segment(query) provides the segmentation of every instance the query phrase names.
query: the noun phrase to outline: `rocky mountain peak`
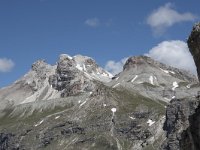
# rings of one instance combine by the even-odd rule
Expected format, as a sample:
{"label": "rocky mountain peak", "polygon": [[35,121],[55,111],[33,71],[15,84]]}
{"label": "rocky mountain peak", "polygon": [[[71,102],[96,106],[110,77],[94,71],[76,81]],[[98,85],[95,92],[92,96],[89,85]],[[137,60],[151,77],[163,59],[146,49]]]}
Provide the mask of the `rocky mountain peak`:
{"label": "rocky mountain peak", "polygon": [[79,70],[86,71],[86,70],[90,72],[91,72],[91,68],[94,72],[98,67],[99,69],[99,67],[95,61],[95,60],[87,56],[77,55],[73,57],[73,59],[76,63],[76,65]]}
{"label": "rocky mountain peak", "polygon": [[78,55],[72,57],[66,54],[61,54],[57,63],[56,73],[54,74],[49,77],[49,84],[55,89],[62,92],[61,93],[62,97],[71,96],[71,95],[75,95],[78,93],[86,91],[91,91],[94,85],[93,80],[105,81],[109,81],[109,74],[96,64],[96,62],[91,58],[86,56]]}
{"label": "rocky mountain peak", "polygon": [[62,74],[63,72],[63,74],[67,73],[71,68],[72,70],[72,66],[74,69],[75,65],[75,62],[71,59],[73,58],[66,54],[61,54],[57,63],[57,69],[58,73]]}
{"label": "rocky mountain peak", "polygon": [[87,56],[77,55],[73,57],[73,61],[74,59],[76,63],[79,64],[83,64],[87,67],[91,67],[92,66],[98,68],[99,67],[96,62],[93,58]]}
{"label": "rocky mountain peak", "polygon": [[50,65],[45,62],[45,60],[39,60],[35,62],[31,65],[33,66],[30,68],[34,71],[39,72],[37,71],[42,71],[44,69],[49,68]]}
{"label": "rocky mountain peak", "polygon": [[94,63],[96,63],[95,60],[94,61],[91,57],[85,56],[78,54],[79,55],[75,55],[73,58],[76,62],[83,63],[85,63],[89,60],[93,62]]}
{"label": "rocky mountain peak", "polygon": [[96,79],[98,79],[96,80],[102,79],[102,81],[108,81],[113,77],[110,73],[106,71],[97,64],[94,59],[93,59],[89,57],[80,55],[77,55],[73,57],[73,59],[76,63],[76,67],[80,70],[85,72],[91,75]]}
{"label": "rocky mountain peak", "polygon": [[72,58],[70,55],[66,54],[60,54],[59,59],[60,60],[71,60]]}
{"label": "rocky mountain peak", "polygon": [[147,56],[132,56],[134,57],[130,57],[126,62],[123,68],[123,70],[128,70],[132,68],[137,68],[135,67],[144,66],[142,65],[147,66],[151,64],[155,64],[155,60],[154,60],[151,58]]}
{"label": "rocky mountain peak", "polygon": [[193,27],[193,32],[200,32],[200,22],[198,23],[196,23]]}
{"label": "rocky mountain peak", "polygon": [[196,76],[185,70],[176,68],[165,64],[155,60],[150,57],[146,56],[132,56],[134,57],[130,57],[126,62],[123,68],[123,71],[127,71],[129,72],[131,71],[136,73],[137,74],[145,73],[150,74],[155,74],[159,75],[159,74],[163,73],[167,74],[176,78],[178,78],[182,80],[187,80],[190,82],[196,82]]}
{"label": "rocky mountain peak", "polygon": [[22,79],[26,84],[27,82],[29,86],[33,87],[34,84],[34,89],[38,89],[42,86],[43,86],[44,79],[45,81],[49,76],[55,72],[55,67],[50,65],[46,63],[46,61],[41,59],[37,61],[32,64],[31,69]]}

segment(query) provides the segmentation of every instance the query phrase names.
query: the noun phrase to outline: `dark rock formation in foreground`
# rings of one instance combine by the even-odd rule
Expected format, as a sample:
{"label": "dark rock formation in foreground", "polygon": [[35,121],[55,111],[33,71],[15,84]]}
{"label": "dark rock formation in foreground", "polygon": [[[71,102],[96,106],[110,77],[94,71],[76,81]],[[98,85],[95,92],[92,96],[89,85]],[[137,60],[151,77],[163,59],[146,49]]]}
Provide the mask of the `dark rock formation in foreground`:
{"label": "dark rock formation in foreground", "polygon": [[[164,128],[167,132],[167,139],[163,145],[162,149],[169,150],[200,150],[200,96],[197,92],[197,95],[191,98],[181,99],[183,100],[177,100],[171,101],[171,103],[168,107],[166,113],[166,120]],[[200,23],[199,23],[194,26],[190,36],[187,42],[188,42],[188,46],[191,53],[194,59],[195,64],[196,64],[198,76],[198,77],[200,81]]]}
{"label": "dark rock formation in foreground", "polygon": [[167,107],[166,114],[166,121],[163,129],[167,131],[167,139],[165,143],[163,145],[162,149],[167,150],[190,150],[188,149],[195,150],[199,150],[199,140],[198,136],[200,135],[197,130],[198,130],[197,125],[198,127],[200,119],[197,113],[199,110],[199,102],[196,97],[195,97],[188,99],[189,98],[178,100],[179,99],[173,100],[172,100],[170,105]]}
{"label": "dark rock formation in foreground", "polygon": [[200,23],[199,23],[194,26],[192,31],[189,37],[187,42],[188,44],[189,49],[192,55],[197,68],[197,70],[199,81],[200,79]]}

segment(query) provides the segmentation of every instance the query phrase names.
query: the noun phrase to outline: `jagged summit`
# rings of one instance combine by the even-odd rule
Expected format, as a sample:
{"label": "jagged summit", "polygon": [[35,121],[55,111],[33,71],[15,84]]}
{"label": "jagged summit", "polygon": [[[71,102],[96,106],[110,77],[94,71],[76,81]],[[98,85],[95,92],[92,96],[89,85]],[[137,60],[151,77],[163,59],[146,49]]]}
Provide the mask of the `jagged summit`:
{"label": "jagged summit", "polygon": [[67,61],[68,66],[75,67],[80,71],[85,73],[88,77],[105,82],[106,82],[110,81],[113,76],[112,74],[106,71],[98,65],[95,61],[95,60],[90,57],[81,55],[76,55],[72,57],[66,54],[62,54],[60,57],[59,62],[65,60]]}
{"label": "jagged summit", "polygon": [[35,62],[34,62],[31,67],[31,70],[24,76],[24,80],[30,80],[34,78],[37,78],[38,80],[42,80],[47,78],[49,76],[54,72],[55,72],[55,66],[51,66],[50,64],[47,64],[45,60],[39,60]]}
{"label": "jagged summit", "polygon": [[[67,54],[61,54],[59,57],[57,62],[56,65],[52,66],[48,64],[47,64],[45,60],[39,60],[35,62],[32,64],[32,68],[31,70],[36,72],[39,74],[47,72],[53,68],[51,67],[53,67],[55,71],[60,72],[60,73],[63,72],[63,73],[69,71],[69,70],[73,71],[78,72],[77,69],[82,72],[88,77],[91,78],[105,82],[109,82],[113,76],[113,75],[102,68],[95,62],[95,60],[90,57],[81,55],[80,54],[78,55],[73,56],[73,57]],[[56,70],[55,69],[56,67]]]}
{"label": "jagged summit", "polygon": [[59,59],[70,59],[71,61],[72,57],[70,55],[66,54],[60,54]]}
{"label": "jagged summit", "polygon": [[39,60],[33,63],[29,72],[10,86],[0,91],[1,104],[0,109],[6,107],[6,105],[17,105],[37,101],[53,99],[63,97],[71,96],[86,92],[90,92],[94,90],[95,84],[96,81],[105,82],[109,82],[112,76],[109,73],[99,66],[97,64],[92,58],[86,56],[78,55],[72,57],[66,54],[61,54],[58,59],[56,65],[51,65],[46,63],[45,60]]}
{"label": "jagged summit", "polygon": [[[84,71],[85,71],[90,74],[92,74],[93,77],[99,79],[107,80],[112,78],[113,76],[112,74],[106,71],[97,64],[94,59],[93,59],[89,57],[80,55],[77,55],[73,57],[73,59],[76,63],[77,64],[76,66],[79,70]],[[109,79],[106,79],[107,78]]]}
{"label": "jagged summit", "polygon": [[84,61],[90,60],[95,63],[95,60],[90,57],[86,56],[84,56],[79,54],[74,56],[73,55],[73,59],[77,62],[81,63],[82,62],[86,62]]}
{"label": "jagged summit", "polygon": [[147,67],[149,65],[155,65],[159,64],[158,62],[147,56],[132,56],[134,57],[130,57],[126,62],[123,68],[123,70],[130,70],[128,69],[136,68],[142,66]]}
{"label": "jagged summit", "polygon": [[193,27],[192,33],[193,32],[200,32],[200,22],[196,23]]}
{"label": "jagged summit", "polygon": [[36,71],[44,69],[48,67],[49,65],[44,61],[46,60],[39,60],[37,61],[32,64],[32,70]]}

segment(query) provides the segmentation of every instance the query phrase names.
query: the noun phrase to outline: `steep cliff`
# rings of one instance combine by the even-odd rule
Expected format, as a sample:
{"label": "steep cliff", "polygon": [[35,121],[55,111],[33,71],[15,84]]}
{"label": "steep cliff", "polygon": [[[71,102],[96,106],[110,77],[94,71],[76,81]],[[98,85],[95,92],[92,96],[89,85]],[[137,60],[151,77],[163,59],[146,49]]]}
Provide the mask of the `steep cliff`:
{"label": "steep cliff", "polygon": [[[198,107],[195,109],[195,113],[194,114],[190,116],[189,121],[190,124],[188,129],[184,132],[183,135],[184,138],[183,139],[185,142],[186,144],[188,140],[188,142],[191,143],[191,148],[195,150],[199,150],[200,148],[200,142],[199,144],[200,138],[200,103],[198,103]],[[197,23],[193,28],[193,29],[190,36],[188,40],[188,46],[191,53],[194,59],[195,64],[196,64],[198,76],[198,77],[200,81],[200,23]],[[185,136],[184,134],[185,132],[187,132],[185,133],[191,132],[191,137],[184,137]],[[182,149],[184,149],[185,146],[183,145]],[[199,94],[197,98],[199,99]]]}
{"label": "steep cliff", "polygon": [[166,121],[164,125],[164,130],[168,131],[167,132],[167,139],[164,143],[162,149],[167,150],[190,150],[188,149],[195,150],[199,150],[198,142],[199,142],[198,138],[199,134],[198,132],[199,120],[197,114],[199,107],[199,102],[196,97],[189,98],[172,100],[166,111]]}
{"label": "steep cliff", "polygon": [[196,23],[198,24],[195,24],[189,37],[187,42],[188,44],[189,49],[192,55],[197,68],[197,70],[199,81],[200,79],[200,23]]}
{"label": "steep cliff", "polygon": [[[162,149],[169,150],[199,150],[200,148],[200,142],[199,144],[200,138],[200,100],[199,102],[200,97],[199,92],[197,94],[192,97],[189,97],[184,99],[171,101],[171,104],[167,107],[166,116],[166,120],[164,128],[167,132],[167,138],[164,144],[163,145]],[[195,64],[196,64],[198,76],[198,77],[200,81],[200,23],[199,23],[195,25],[194,26],[190,35],[187,42],[188,42],[188,46],[191,53],[194,59]]]}

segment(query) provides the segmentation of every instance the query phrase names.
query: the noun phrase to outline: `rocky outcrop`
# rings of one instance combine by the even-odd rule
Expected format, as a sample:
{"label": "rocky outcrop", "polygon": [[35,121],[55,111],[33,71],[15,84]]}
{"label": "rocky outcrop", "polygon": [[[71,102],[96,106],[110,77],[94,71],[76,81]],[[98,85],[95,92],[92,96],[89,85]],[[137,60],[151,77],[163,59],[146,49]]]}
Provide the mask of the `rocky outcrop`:
{"label": "rocky outcrop", "polygon": [[[199,150],[200,148],[200,142],[199,144],[200,138],[200,105],[199,101],[197,102],[197,106],[194,113],[189,117],[189,126],[186,131],[183,132],[182,137],[182,142],[181,149],[185,149]],[[198,23],[194,25],[194,26],[187,42],[188,42],[188,46],[191,53],[194,59],[195,65],[196,63],[198,77],[200,81],[200,23]],[[198,94],[197,99],[199,100],[199,96]]]}
{"label": "rocky outcrop", "polygon": [[198,77],[200,81],[200,23],[198,23],[195,25],[194,26],[190,35],[187,42],[188,44],[189,49],[194,59],[195,64],[196,64],[198,76]]}
{"label": "rocky outcrop", "polygon": [[71,80],[75,80],[74,79],[77,75],[78,74],[78,70],[75,68],[75,64],[72,59],[71,59],[66,55],[61,55],[57,63],[57,67],[56,72],[54,75],[50,76],[49,80],[49,84],[53,86],[52,87],[60,91],[62,91],[64,89],[70,84]]}
{"label": "rocky outcrop", "polygon": [[8,148],[10,135],[6,134],[8,135],[6,135],[2,133],[0,135],[0,149],[4,150]]}
{"label": "rocky outcrop", "polygon": [[165,150],[189,150],[187,149],[197,150],[193,139],[194,139],[192,131],[196,133],[197,128],[193,128],[191,125],[191,122],[194,115],[195,117],[196,111],[198,108],[199,102],[194,96],[194,98],[178,100],[179,99],[173,100],[172,100],[170,104],[167,108],[166,113],[166,121],[163,129],[167,131],[167,139],[163,145],[162,149],[163,148]]}
{"label": "rocky outcrop", "polygon": [[91,80],[86,77],[83,72],[76,68],[76,63],[74,59],[73,59],[69,56],[65,54],[61,54],[59,59],[57,63],[57,66],[55,74],[49,77],[49,84],[55,89],[59,91],[61,91],[61,97],[65,97],[75,95],[81,92],[87,91],[91,91],[92,90],[94,85]]}
{"label": "rocky outcrop", "polygon": [[200,103],[198,103],[198,107],[195,109],[195,113],[194,114],[190,116],[189,120],[190,124],[189,128],[185,131],[183,132],[182,137],[183,141],[182,139],[182,146],[181,144],[182,149],[191,149],[189,148],[193,149],[198,150],[200,149],[200,142],[199,144],[200,138]]}
{"label": "rocky outcrop", "polygon": [[36,61],[36,62],[32,64],[31,70],[24,79],[25,84],[27,84],[33,91],[37,91],[38,90],[42,87],[45,80],[48,79],[49,76],[54,69],[54,67],[46,63],[45,60],[40,60]]}
{"label": "rocky outcrop", "polygon": [[[167,139],[163,145],[163,149],[170,150],[199,150],[200,148],[200,143],[199,145],[200,137],[200,104],[199,97],[200,99],[199,91],[196,96],[197,97],[189,97],[185,99],[172,101],[170,105],[168,106],[166,114],[166,121],[164,129],[167,131]],[[194,59],[195,64],[196,64],[198,76],[198,77],[200,81],[200,23],[199,23],[194,26],[190,35],[187,42],[188,42],[188,46],[191,53]]]}
{"label": "rocky outcrop", "polygon": [[6,150],[11,149],[16,150],[20,149],[18,144],[17,144],[13,141],[14,135],[9,133],[0,133],[0,150]]}

